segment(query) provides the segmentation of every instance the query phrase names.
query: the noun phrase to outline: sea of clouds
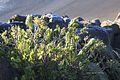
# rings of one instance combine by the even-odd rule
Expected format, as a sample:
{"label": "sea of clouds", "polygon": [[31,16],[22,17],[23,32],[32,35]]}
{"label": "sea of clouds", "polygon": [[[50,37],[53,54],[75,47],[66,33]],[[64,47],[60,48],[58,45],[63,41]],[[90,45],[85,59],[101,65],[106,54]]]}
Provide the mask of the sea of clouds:
{"label": "sea of clouds", "polygon": [[0,11],[4,10],[6,5],[5,4],[10,1],[8,0],[0,0]]}
{"label": "sea of clouds", "polygon": [[0,3],[4,3],[9,2],[9,0],[0,0]]}
{"label": "sea of clouds", "polygon": [[13,1],[11,0],[0,0],[0,17],[2,13],[3,14],[7,11],[12,7],[12,4],[10,4],[10,1]]}

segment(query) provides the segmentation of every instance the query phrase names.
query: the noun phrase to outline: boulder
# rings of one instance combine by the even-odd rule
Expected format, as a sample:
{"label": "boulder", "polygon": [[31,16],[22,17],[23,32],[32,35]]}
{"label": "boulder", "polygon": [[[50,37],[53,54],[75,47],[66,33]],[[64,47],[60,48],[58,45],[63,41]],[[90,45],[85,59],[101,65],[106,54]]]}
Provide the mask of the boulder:
{"label": "boulder", "polygon": [[94,18],[91,22],[91,24],[99,26],[101,25],[101,21],[97,18],[95,20]]}
{"label": "boulder", "polygon": [[20,22],[24,22],[24,24],[26,20],[26,16],[20,15],[15,15],[10,18],[10,22],[19,21]]}
{"label": "boulder", "polygon": [[111,46],[114,48],[120,48],[118,44],[120,44],[120,40],[119,42],[120,36],[119,38],[120,34],[120,29],[118,24],[114,23],[115,24],[107,23],[106,25],[104,24],[105,25],[101,27],[105,28],[108,33],[110,40]]}
{"label": "boulder", "polygon": [[104,21],[101,23],[101,27],[105,27],[110,26],[112,25],[112,21],[108,20],[106,21]]}
{"label": "boulder", "polygon": [[1,22],[0,23],[0,33],[2,33],[2,32],[11,28],[11,25],[7,23]]}
{"label": "boulder", "polygon": [[115,48],[119,48],[120,50],[120,34],[115,36],[114,35],[114,40],[112,44],[112,47]]}
{"label": "boulder", "polygon": [[87,28],[86,28],[84,32],[80,34],[81,39],[84,39],[87,35],[88,37],[88,39],[95,38],[96,38],[101,40],[105,43],[103,44],[110,45],[110,40],[108,34],[104,28],[100,27],[89,27]]}
{"label": "boulder", "polygon": [[17,26],[18,27],[19,25],[20,28],[25,30],[28,29],[28,28],[25,23],[21,22],[19,22],[15,21],[15,22],[8,23],[12,26]]}

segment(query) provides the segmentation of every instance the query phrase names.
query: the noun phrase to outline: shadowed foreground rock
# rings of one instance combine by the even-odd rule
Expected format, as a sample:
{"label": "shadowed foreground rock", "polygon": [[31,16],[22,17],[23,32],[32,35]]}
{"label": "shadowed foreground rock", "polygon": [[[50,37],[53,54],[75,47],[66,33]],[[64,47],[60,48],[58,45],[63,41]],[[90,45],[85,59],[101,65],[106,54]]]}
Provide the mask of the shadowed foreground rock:
{"label": "shadowed foreground rock", "polygon": [[14,73],[12,68],[10,64],[7,60],[6,58],[2,57],[0,57],[0,80],[14,80]]}

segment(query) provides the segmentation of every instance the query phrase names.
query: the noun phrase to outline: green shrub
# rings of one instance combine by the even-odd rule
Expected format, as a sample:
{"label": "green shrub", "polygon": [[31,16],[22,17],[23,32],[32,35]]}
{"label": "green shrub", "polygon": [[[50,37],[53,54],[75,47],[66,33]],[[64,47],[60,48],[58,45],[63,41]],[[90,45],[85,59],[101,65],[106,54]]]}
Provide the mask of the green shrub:
{"label": "green shrub", "polygon": [[[80,38],[74,31],[75,28],[71,27],[59,29],[61,28],[57,25],[55,30],[54,28],[54,30],[47,27],[47,25],[43,19],[41,18],[42,19],[35,18],[35,21],[37,29],[35,29],[34,34],[31,29],[31,28],[30,28],[25,31],[24,30],[19,28],[20,27],[14,27],[10,30],[5,32],[0,35],[1,38],[0,38],[2,42],[0,44],[0,56],[5,56],[9,59],[10,63],[13,67],[13,68],[17,70],[15,80],[108,80],[111,74],[116,76],[112,76],[114,80],[119,80],[118,76],[117,76],[120,72],[115,69],[119,66],[117,64],[109,61],[111,61],[111,60],[106,58],[108,57],[105,55],[107,46],[104,45],[103,42],[97,39],[92,39],[85,43],[84,44],[83,48],[79,50],[79,54],[77,47],[76,49],[76,44],[80,39]],[[32,22],[30,20],[30,24],[28,19],[28,24],[31,27]],[[107,67],[111,69],[107,71],[103,69]],[[91,63],[92,63],[96,66],[91,67]],[[100,76],[99,72],[103,73]],[[117,65],[117,66],[113,66],[114,64]]]}

